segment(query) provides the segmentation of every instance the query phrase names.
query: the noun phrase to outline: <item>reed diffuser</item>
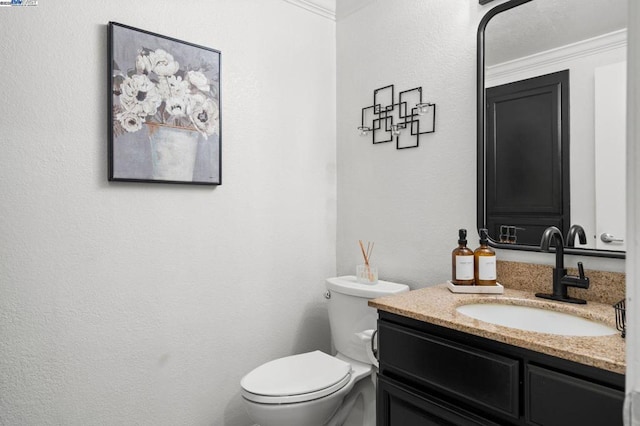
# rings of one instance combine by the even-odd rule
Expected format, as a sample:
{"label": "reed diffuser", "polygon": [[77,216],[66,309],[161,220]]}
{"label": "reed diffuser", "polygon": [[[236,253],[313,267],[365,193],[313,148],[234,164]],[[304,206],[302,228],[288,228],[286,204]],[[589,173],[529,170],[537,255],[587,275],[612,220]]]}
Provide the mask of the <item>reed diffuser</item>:
{"label": "reed diffuser", "polygon": [[371,266],[370,262],[371,256],[375,243],[373,242],[367,242],[366,249],[364,244],[363,244],[362,240],[359,240],[359,244],[364,260],[364,264],[357,267],[357,278],[358,282],[362,283],[373,284],[377,283],[378,277],[377,268]]}

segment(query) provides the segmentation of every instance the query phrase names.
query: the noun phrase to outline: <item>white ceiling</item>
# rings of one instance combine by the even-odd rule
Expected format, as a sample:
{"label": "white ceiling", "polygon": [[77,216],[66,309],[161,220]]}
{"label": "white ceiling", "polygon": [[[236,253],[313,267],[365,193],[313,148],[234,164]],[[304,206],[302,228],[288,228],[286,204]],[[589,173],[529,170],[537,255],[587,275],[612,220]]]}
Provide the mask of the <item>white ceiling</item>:
{"label": "white ceiling", "polygon": [[[533,0],[528,3],[497,15],[488,23],[485,35],[486,51],[486,64],[490,65],[529,55],[618,30],[627,27],[627,0]],[[378,0],[284,0],[290,3],[330,19],[339,21]]]}
{"label": "white ceiling", "polygon": [[332,20],[336,20],[336,0],[283,0],[287,2],[305,9],[311,12]]}
{"label": "white ceiling", "polygon": [[377,0],[336,0],[336,17],[338,21],[350,15],[372,3]]}
{"label": "white ceiling", "polygon": [[534,0],[525,4],[496,15],[487,25],[485,33],[486,64],[491,65],[518,58],[615,31],[627,27],[627,0]]}
{"label": "white ceiling", "polygon": [[348,16],[377,0],[283,0],[287,2],[303,8],[309,11],[333,20],[339,20]]}

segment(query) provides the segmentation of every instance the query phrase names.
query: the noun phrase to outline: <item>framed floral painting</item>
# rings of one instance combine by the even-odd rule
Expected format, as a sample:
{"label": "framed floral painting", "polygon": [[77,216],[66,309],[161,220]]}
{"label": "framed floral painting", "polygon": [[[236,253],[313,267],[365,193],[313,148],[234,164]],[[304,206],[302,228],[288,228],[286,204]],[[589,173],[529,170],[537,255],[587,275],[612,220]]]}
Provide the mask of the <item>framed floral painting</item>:
{"label": "framed floral painting", "polygon": [[221,185],[221,166],[220,51],[116,23],[111,21],[108,26],[109,76],[109,181],[154,182],[209,185]]}

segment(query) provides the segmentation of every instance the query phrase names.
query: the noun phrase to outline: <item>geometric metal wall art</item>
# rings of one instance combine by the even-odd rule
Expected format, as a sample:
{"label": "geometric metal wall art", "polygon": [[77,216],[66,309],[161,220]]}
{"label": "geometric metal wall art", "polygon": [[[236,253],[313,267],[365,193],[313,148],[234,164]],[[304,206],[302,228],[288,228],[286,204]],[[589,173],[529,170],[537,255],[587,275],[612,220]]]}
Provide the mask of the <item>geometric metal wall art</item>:
{"label": "geometric metal wall art", "polygon": [[394,85],[390,85],[374,90],[373,105],[362,108],[361,124],[358,128],[362,137],[371,133],[373,144],[392,142],[395,136],[397,149],[415,148],[419,146],[420,136],[426,134],[435,132],[435,125],[436,105],[432,103],[424,103],[422,97],[422,87],[406,90],[399,93],[397,103],[396,101]]}

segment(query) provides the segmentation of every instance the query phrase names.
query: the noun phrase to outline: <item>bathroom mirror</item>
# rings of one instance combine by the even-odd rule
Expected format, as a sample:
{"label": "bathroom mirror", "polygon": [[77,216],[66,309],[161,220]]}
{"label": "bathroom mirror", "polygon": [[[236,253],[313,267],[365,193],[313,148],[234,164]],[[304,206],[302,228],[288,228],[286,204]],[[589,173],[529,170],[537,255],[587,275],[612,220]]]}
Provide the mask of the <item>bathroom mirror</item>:
{"label": "bathroom mirror", "polygon": [[[502,157],[513,159],[519,148],[494,142],[502,130],[496,126],[496,109],[489,108],[493,89],[499,91],[524,82],[565,73],[568,82],[556,84],[564,90],[550,103],[556,106],[550,116],[559,117],[563,107],[566,114],[561,121],[567,133],[552,129],[559,135],[549,149],[554,151],[552,160],[560,172],[547,179],[554,187],[555,206],[565,206],[562,217],[554,219],[566,233],[572,224],[583,226],[588,243],[582,244],[575,238],[575,246],[564,251],[571,254],[619,258],[625,258],[624,231],[625,213],[626,46],[627,0],[511,0],[490,9],[479,24],[477,40],[477,142],[478,148],[477,161],[477,228],[489,228],[492,246],[507,249],[539,251],[537,234],[524,236],[535,231],[541,235],[548,222],[534,224],[522,218],[522,211],[502,212],[495,219],[495,196],[496,176],[505,176],[504,172],[494,172]],[[541,174],[538,159],[524,158],[519,161],[509,160],[512,192],[523,198],[524,190],[518,193],[520,183],[532,177],[524,174],[531,170]],[[533,113],[520,113],[519,117],[537,117],[535,110],[522,109]],[[504,147],[510,147],[510,157],[502,155]],[[554,185],[564,176],[563,186]],[[524,235],[518,242],[518,231]],[[508,123],[512,128],[519,125]],[[511,118],[519,114],[512,112]],[[528,130],[526,137],[532,138]]]}

